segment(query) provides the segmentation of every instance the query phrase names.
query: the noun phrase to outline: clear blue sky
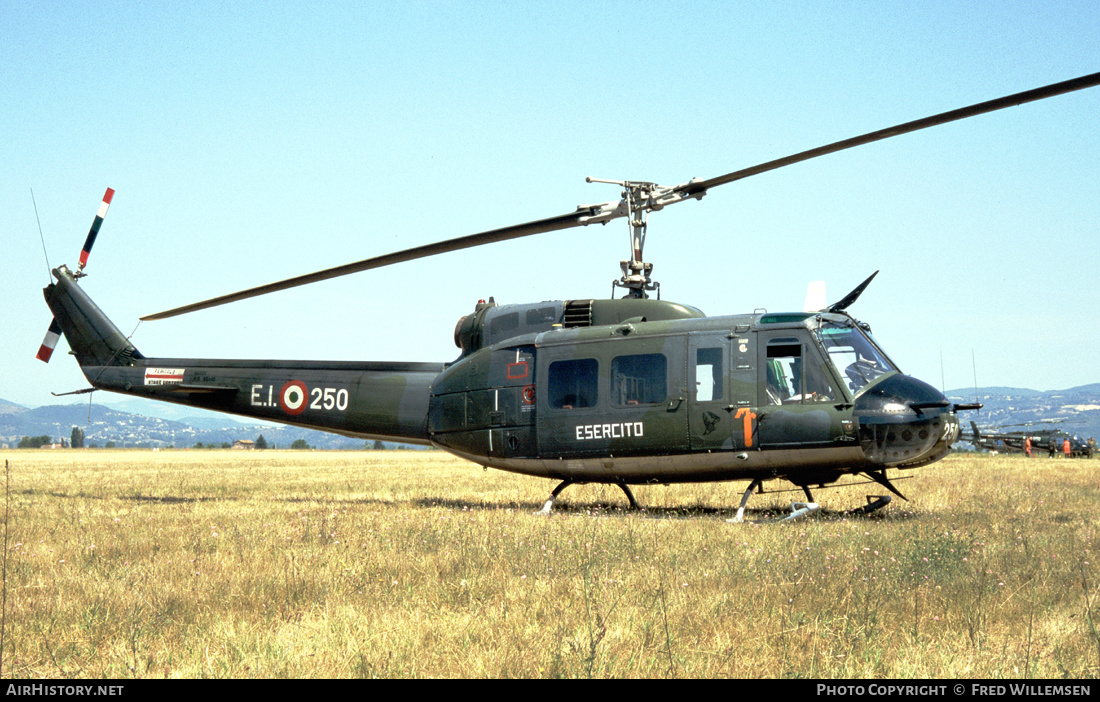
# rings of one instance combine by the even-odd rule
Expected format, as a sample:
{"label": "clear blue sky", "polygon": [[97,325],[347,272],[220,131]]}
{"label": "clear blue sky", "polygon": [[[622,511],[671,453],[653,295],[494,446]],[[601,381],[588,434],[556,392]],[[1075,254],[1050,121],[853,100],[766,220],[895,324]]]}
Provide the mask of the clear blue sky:
{"label": "clear blue sky", "polygon": [[[140,316],[231,291],[416,245],[572,211],[577,204],[618,198],[617,187],[584,183],[585,176],[677,183],[720,174],[864,132],[1100,70],[1100,5],[1092,2],[845,3],[723,2],[56,3],[0,3],[0,194],[6,221],[0,262],[4,332],[0,398],[31,406],[56,402],[48,393],[87,386],[63,341],[49,366],[33,358],[51,317],[40,294],[48,279],[30,194],[33,187],[52,265],[74,263],[105,187],[118,190],[92,257],[84,287],[127,334]],[[847,151],[714,189],[706,198],[651,215],[646,253],[665,298],[692,304],[712,315],[801,308],[807,281],[823,279],[836,300],[875,270],[883,271],[853,309],[905,372],[953,389],[977,383],[1051,390],[1100,381],[1096,274],[1100,251],[1100,87]],[[424,260],[138,327],[132,340],[145,355],[370,360],[452,360],[454,323],[482,297],[511,302],[607,296],[628,245],[626,223],[621,219],[605,227],[576,229]]]}

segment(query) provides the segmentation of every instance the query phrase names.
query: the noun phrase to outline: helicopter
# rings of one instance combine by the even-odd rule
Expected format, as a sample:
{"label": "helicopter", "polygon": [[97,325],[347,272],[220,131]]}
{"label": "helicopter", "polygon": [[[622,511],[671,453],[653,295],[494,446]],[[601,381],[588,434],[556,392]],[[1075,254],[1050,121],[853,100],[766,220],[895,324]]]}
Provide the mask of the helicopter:
{"label": "helicopter", "polygon": [[1000,451],[1016,453],[1027,451],[1027,442],[1030,438],[1031,451],[1047,450],[1053,456],[1055,452],[1062,452],[1063,439],[1070,438],[1074,455],[1082,454],[1090,458],[1089,444],[1077,434],[1070,434],[1063,430],[1049,429],[1027,430],[1018,430],[1001,433],[994,430],[1014,426],[1035,426],[1041,424],[1049,425],[1062,423],[1066,420],[1046,420],[1042,421],[983,428],[979,427],[976,422],[971,421],[971,430],[960,432],[959,440],[969,442],[978,448],[990,451]]}
{"label": "helicopter", "polygon": [[[640,508],[630,486],[711,481],[749,481],[732,522],[741,522],[751,494],[764,492],[765,481],[783,480],[802,490],[807,501],[791,503],[791,519],[820,509],[811,489],[835,486],[844,476],[861,476],[906,500],[888,475],[932,464],[947,455],[960,433],[958,414],[982,405],[953,403],[932,385],[903,373],[871,335],[871,327],[848,313],[878,271],[838,301],[827,305],[821,288],[813,285],[803,311],[709,317],[693,306],[664,300],[643,253],[649,215],[684,201],[702,199],[710,189],[788,165],[906,133],[1098,85],[1100,72],[886,128],[708,179],[696,178],[672,187],[644,181],[587,180],[621,187],[621,198],[550,217],[395,252],[194,303],[140,318],[157,320],[362,271],[531,235],[627,218],[631,258],[620,262],[622,297],[509,304],[484,299],[458,321],[453,336],[460,355],[450,363],[349,362],[152,357],[142,354],[78,285],[113,191],[107,190],[76,272],[60,265],[43,295],[55,318],[43,348],[62,333],[91,387],[70,394],[105,390],[362,438],[433,446],[483,466],[558,481],[539,513],[549,514],[563,490],[574,484],[598,483],[619,485],[633,509]],[[860,512],[878,510],[892,498],[870,495]]]}

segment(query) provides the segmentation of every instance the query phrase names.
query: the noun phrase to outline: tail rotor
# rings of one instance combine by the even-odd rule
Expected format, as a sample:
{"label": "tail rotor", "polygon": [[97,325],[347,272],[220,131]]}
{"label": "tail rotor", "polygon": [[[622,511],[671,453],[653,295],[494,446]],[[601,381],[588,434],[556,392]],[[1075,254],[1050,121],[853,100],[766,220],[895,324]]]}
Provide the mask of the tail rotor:
{"label": "tail rotor", "polygon": [[[112,188],[107,188],[96,214],[81,251],[77,271],[74,277],[79,278],[85,275],[84,270],[87,264],[89,256],[115,192]],[[55,318],[52,320],[44,339],[36,356],[39,360],[48,363],[61,335],[61,329]]]}

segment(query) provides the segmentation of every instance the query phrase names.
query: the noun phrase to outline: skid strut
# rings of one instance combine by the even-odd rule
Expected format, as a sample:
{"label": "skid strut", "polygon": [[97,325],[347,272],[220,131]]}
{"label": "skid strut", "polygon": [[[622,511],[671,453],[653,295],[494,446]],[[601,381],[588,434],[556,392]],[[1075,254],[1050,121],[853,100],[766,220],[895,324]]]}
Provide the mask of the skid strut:
{"label": "skid strut", "polygon": [[558,496],[564,489],[574,482],[570,480],[565,480],[558,485],[552,492],[550,496],[542,508],[536,514],[549,515]]}
{"label": "skid strut", "polygon": [[746,505],[753,491],[760,487],[762,483],[761,478],[755,478],[743,494],[738,510],[734,518],[727,520],[730,523],[742,523]]}
{"label": "skid strut", "polygon": [[[550,496],[542,508],[537,514],[545,515],[549,515],[557,498],[564,489],[575,482],[571,480],[564,480],[553,490]],[[635,510],[640,510],[642,509],[629,487],[624,483],[616,483],[625,494],[628,499],[630,509]]]}

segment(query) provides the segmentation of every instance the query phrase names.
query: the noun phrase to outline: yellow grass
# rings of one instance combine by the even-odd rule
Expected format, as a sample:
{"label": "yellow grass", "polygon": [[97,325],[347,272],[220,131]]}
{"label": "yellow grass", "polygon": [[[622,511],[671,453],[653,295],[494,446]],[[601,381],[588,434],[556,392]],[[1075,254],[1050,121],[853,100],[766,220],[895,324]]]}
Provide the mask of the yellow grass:
{"label": "yellow grass", "polygon": [[[844,518],[839,512],[882,490],[873,484],[814,493],[830,512],[788,525],[728,524],[744,483],[637,488],[645,513],[624,512],[625,499],[616,487],[569,487],[551,518],[534,516],[554,483],[483,469],[438,452],[160,451],[0,451],[10,470],[4,675],[18,677],[855,677],[1094,677],[1100,668],[1100,592],[1092,547],[1098,491],[1093,461],[953,456],[898,484],[914,501],[896,501],[875,517]],[[749,519],[802,495],[796,492],[753,497]]]}

